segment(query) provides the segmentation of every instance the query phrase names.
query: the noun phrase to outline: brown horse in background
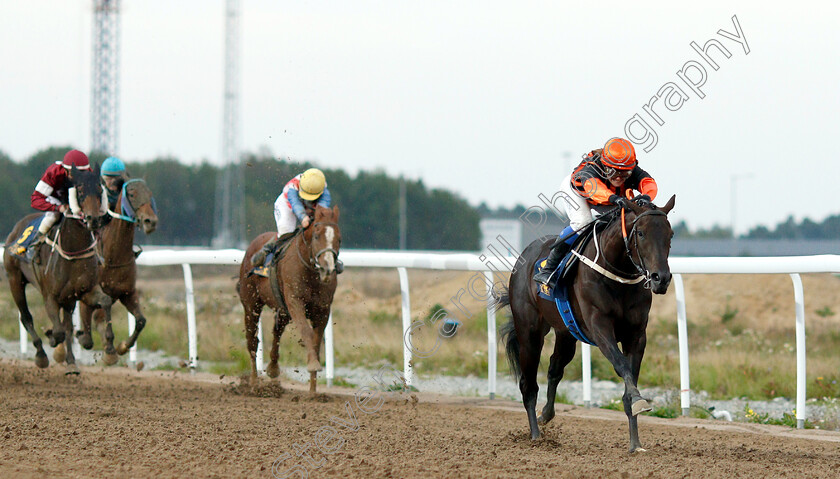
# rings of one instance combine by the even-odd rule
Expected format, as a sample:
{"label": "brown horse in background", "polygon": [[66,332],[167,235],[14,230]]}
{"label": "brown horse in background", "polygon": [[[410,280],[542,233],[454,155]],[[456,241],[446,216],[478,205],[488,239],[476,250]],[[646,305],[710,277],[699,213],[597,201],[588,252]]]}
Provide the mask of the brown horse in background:
{"label": "brown horse in background", "polygon": [[270,270],[269,279],[250,273],[254,267],[250,260],[253,254],[277,234],[273,232],[261,233],[248,247],[241,265],[237,289],[245,312],[244,316],[247,346],[251,360],[251,383],[256,384],[257,377],[256,354],[258,344],[257,331],[262,310],[265,305],[276,311],[270,360],[266,372],[271,379],[279,376],[279,341],[287,324],[292,320],[297,325],[307,352],[307,369],[310,373],[310,392],[315,393],[317,372],[321,370],[320,351],[324,330],[329,320],[330,310],[337,284],[335,267],[341,239],[338,223],[340,209],[336,206],[331,209],[316,207],[312,224],[292,238],[284,255]]}
{"label": "brown horse in background", "polygon": [[[568,287],[569,302],[582,334],[595,343],[625,383],[625,392],[622,399],[629,425],[630,452],[643,451],[638,433],[637,414],[651,410],[650,403],[640,395],[637,384],[646,344],[646,329],[653,293],[665,295],[671,279],[668,258],[673,232],[667,217],[676,202],[674,196],[660,209],[651,203],[640,204],[630,203],[628,210],[616,209],[595,220],[598,235],[584,247],[581,255],[594,263],[594,268],[581,261],[571,267],[576,269],[574,280]],[[498,308],[509,304],[513,319],[501,330],[512,372],[518,379],[528,419],[531,439],[540,438],[539,424],[547,424],[555,416],[554,405],[557,386],[563,375],[565,366],[574,358],[577,340],[565,325],[554,302],[539,298],[538,284],[532,280],[535,263],[546,256],[552,243],[537,239],[522,252],[510,277],[509,290],[498,301]],[[536,414],[537,392],[537,374],[545,336],[552,328],[555,332],[555,345],[548,370],[547,402],[539,418]],[[595,269],[600,268],[619,279],[611,278]]]}
{"label": "brown horse in background", "polygon": [[95,290],[97,275],[97,260],[94,254],[96,241],[92,232],[100,228],[104,217],[101,210],[102,188],[100,184],[98,168],[94,171],[79,170],[73,167],[70,173],[70,180],[75,190],[81,211],[78,216],[66,213],[59,223],[48,232],[48,242],[37,247],[38,262],[30,263],[12,254],[13,244],[22,234],[32,219],[44,213],[31,214],[19,221],[6,239],[3,259],[13,298],[20,312],[20,320],[28,332],[36,350],[35,364],[41,368],[46,368],[49,362],[33,323],[33,318],[28,307],[25,291],[26,284],[34,284],[43,296],[46,311],[53,324],[53,328],[45,332],[51,347],[55,348],[53,355],[57,362],[67,361],[67,374],[79,374],[71,347],[73,332],[72,313],[78,300],[91,306],[100,307],[110,304],[110,299],[99,291]]}
{"label": "brown horse in background", "polygon": [[[110,311],[95,310],[85,303],[80,304],[80,313],[82,329],[79,333],[79,342],[86,349],[90,349],[94,346],[91,334],[91,318],[95,314],[98,328],[103,339],[105,355],[102,360],[108,365],[116,364],[118,358],[116,354],[124,355],[136,342],[146,323],[139,300],[139,295],[136,289],[137,270],[135,253],[133,249],[135,230],[142,227],[145,234],[150,234],[155,231],[158,221],[154,206],[152,192],[143,179],[131,179],[125,183],[117,199],[115,208],[118,212],[108,211],[113,218],[101,231],[98,251],[101,256],[98,287],[114,301],[120,301],[136,319],[135,328],[128,340],[122,342],[115,348],[111,322],[105,318],[110,318]],[[128,208],[120,208],[125,197]]]}

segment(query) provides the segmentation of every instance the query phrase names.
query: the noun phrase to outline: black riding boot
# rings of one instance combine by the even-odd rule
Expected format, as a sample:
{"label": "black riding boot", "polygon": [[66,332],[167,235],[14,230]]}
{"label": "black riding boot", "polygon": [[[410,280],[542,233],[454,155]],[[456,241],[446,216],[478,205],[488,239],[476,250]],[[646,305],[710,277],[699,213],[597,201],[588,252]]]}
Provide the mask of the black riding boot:
{"label": "black riding boot", "polygon": [[533,276],[533,280],[541,284],[551,286],[550,282],[556,281],[556,278],[551,277],[557,267],[569,250],[569,245],[562,241],[558,241],[552,248],[546,261],[545,265],[541,267],[539,271]]}
{"label": "black riding boot", "polygon": [[251,264],[254,266],[262,266],[268,254],[272,253],[275,249],[277,245],[279,238],[276,237],[264,244],[261,250],[257,251],[251,258]]}
{"label": "black riding boot", "polygon": [[27,247],[26,254],[26,258],[31,262],[37,262],[41,259],[38,254],[40,247],[40,245],[44,243],[46,235],[38,231],[36,237],[31,244]]}

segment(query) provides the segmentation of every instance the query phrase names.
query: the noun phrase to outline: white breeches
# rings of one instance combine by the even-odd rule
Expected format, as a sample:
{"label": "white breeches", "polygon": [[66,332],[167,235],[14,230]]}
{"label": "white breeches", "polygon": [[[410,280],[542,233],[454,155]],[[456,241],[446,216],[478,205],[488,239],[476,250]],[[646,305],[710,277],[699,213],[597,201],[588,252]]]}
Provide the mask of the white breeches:
{"label": "white breeches", "polygon": [[286,199],[280,194],[274,204],[274,215],[277,227],[278,237],[284,234],[294,231],[297,223],[297,219]]}
{"label": "white breeches", "polygon": [[593,214],[598,215],[597,207],[590,205],[585,198],[580,195],[571,185],[571,175],[567,175],[561,182],[562,202],[570,222],[570,226],[576,231],[593,220]]}
{"label": "white breeches", "polygon": [[41,234],[46,234],[49,230],[56,222],[60,218],[61,213],[53,211],[46,211],[44,218],[40,224],[38,230]]}

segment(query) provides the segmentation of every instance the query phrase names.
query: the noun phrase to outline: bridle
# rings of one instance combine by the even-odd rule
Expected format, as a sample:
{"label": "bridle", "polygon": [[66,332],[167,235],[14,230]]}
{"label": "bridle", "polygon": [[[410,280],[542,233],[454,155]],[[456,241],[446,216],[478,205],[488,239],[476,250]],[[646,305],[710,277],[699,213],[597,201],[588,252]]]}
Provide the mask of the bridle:
{"label": "bridle", "polygon": [[[110,205],[106,206],[108,215],[118,219],[132,223],[137,223],[136,211],[138,207],[134,206],[127,194],[127,186],[132,183],[145,183],[144,179],[130,179],[123,183],[122,190],[120,196],[120,213],[115,212],[110,210]],[[157,208],[153,197],[151,197],[148,202],[151,206],[155,214],[157,214]],[[148,203],[144,203],[140,205],[141,207]]]}
{"label": "bridle", "polygon": [[[622,235],[625,247],[625,251],[628,257],[640,276],[645,277],[644,285],[645,289],[650,289],[651,285],[651,274],[645,265],[644,259],[639,252],[638,244],[637,223],[639,219],[645,216],[668,216],[662,210],[647,210],[637,215],[631,224],[631,230],[628,236],[626,229],[626,223],[624,214],[625,210],[621,208],[621,221]],[[629,243],[631,238],[638,258],[638,263],[634,260],[629,247]]]}
{"label": "bridle", "polygon": [[[321,255],[328,252],[332,253],[335,261],[338,256],[338,251],[330,247],[324,248],[314,253],[313,253],[311,241],[308,244],[305,237],[305,234],[302,234],[302,240],[304,244],[309,252],[308,262],[302,255],[299,247],[297,251],[298,256],[302,263],[309,269],[313,271],[319,272],[324,269],[318,261]],[[319,225],[333,226],[338,227],[338,224],[334,222],[315,222],[308,227],[313,228]]]}
{"label": "bridle", "polygon": [[[619,276],[613,273],[597,264],[597,260],[600,255],[600,245],[597,236],[597,228],[593,232],[593,239],[596,249],[596,256],[593,261],[582,254],[572,251],[583,263],[606,277],[623,284],[635,284],[644,281],[643,285],[644,289],[650,289],[652,280],[650,272],[645,265],[644,259],[639,252],[638,245],[637,221],[645,216],[668,216],[665,212],[657,209],[647,210],[637,215],[631,223],[630,234],[627,233],[625,214],[624,208],[620,208],[620,215],[614,214],[619,210],[613,210],[608,213],[611,218],[609,222],[614,221],[616,217],[620,218],[622,237],[625,248],[625,253],[636,270],[636,274],[629,275],[624,274],[630,278]],[[620,272],[622,271],[610,263],[605,256],[604,261],[612,270]],[[632,240],[638,261],[634,260],[630,246]]]}

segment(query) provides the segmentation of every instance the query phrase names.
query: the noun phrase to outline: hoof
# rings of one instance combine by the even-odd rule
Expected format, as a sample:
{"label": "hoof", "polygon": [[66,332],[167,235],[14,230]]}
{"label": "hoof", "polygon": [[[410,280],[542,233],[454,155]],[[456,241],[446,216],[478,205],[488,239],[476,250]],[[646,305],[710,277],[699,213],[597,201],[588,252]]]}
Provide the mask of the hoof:
{"label": "hoof", "polygon": [[323,368],[320,363],[319,361],[314,361],[314,360],[308,362],[307,367],[308,372],[313,373],[318,372],[323,370]]}
{"label": "hoof", "polygon": [[641,447],[637,447],[639,448],[631,449],[630,450],[631,455],[633,453],[647,452],[647,450]]}
{"label": "hoof", "polygon": [[45,354],[42,356],[37,356],[36,354],[35,363],[38,368],[39,368],[43,369],[48,367],[49,365],[49,361],[46,355]]}
{"label": "hoof", "polygon": [[268,365],[266,369],[266,374],[271,378],[277,378],[280,374],[279,366],[273,363]]}
{"label": "hoof", "polygon": [[57,363],[61,363],[65,361],[66,357],[66,349],[64,343],[59,343],[55,348],[53,352],[53,358]]}
{"label": "hoof", "polygon": [[643,412],[647,412],[653,410],[647,400],[641,399],[632,404],[631,411],[633,416],[637,416],[639,414]]}
{"label": "hoof", "polygon": [[549,415],[545,414],[540,414],[542,415],[538,416],[537,421],[539,425],[544,425],[551,421],[552,420],[554,416],[553,414]]}
{"label": "hoof", "polygon": [[116,350],[119,355],[124,355],[130,350],[126,341],[123,341],[119,343],[119,344],[116,348]]}
{"label": "hoof", "polygon": [[79,345],[80,344],[85,350],[89,350],[93,348],[94,343],[91,335],[83,334],[82,334],[78,336]]}
{"label": "hoof", "polygon": [[74,363],[75,364],[70,364],[66,365],[65,371],[65,375],[79,375],[80,371],[77,365]]}
{"label": "hoof", "polygon": [[108,366],[114,365],[118,362],[119,358],[120,357],[116,354],[111,354],[105,353],[102,359],[104,364]]}

